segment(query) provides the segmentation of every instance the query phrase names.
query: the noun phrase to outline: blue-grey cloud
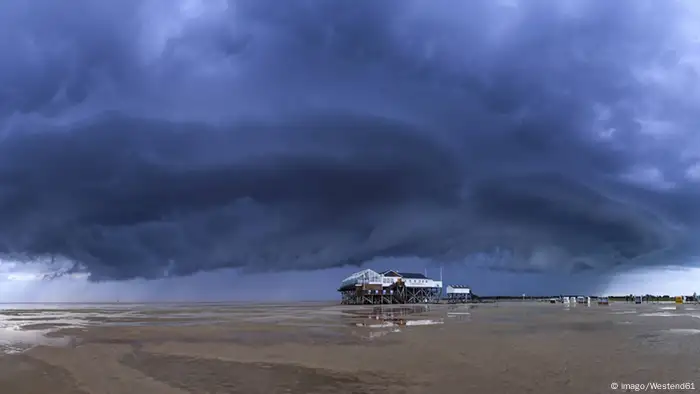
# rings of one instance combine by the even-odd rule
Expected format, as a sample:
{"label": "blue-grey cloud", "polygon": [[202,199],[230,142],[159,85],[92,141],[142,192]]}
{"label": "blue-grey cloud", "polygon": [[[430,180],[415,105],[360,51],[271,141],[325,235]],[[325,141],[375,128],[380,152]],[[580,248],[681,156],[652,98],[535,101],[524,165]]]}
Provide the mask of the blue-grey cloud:
{"label": "blue-grey cloud", "polygon": [[88,271],[92,280],[154,278],[227,268],[255,271],[313,270],[366,262],[379,257],[416,257],[445,261],[464,261],[501,271],[594,272],[673,261],[687,263],[696,250],[691,241],[698,226],[699,190],[691,171],[700,159],[700,146],[694,134],[700,63],[692,25],[693,3],[567,1],[547,4],[515,1],[353,1],[126,1],[109,4],[85,0],[68,4],[8,1],[0,5],[0,49],[4,60],[0,67],[0,253],[19,261],[65,258],[75,267],[60,272]]}

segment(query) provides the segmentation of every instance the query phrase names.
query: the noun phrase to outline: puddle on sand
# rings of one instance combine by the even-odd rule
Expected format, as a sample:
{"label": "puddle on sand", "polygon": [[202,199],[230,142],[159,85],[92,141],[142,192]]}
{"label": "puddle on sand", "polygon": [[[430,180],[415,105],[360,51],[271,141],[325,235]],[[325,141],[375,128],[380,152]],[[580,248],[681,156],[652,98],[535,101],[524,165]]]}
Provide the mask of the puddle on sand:
{"label": "puddle on sand", "polygon": [[471,314],[467,312],[461,313],[449,313],[448,311],[447,318],[448,318],[452,321],[466,322],[471,320]]}
{"label": "puddle on sand", "polygon": [[666,332],[671,334],[686,335],[691,335],[700,334],[700,329],[670,329],[666,330]]}
{"label": "puddle on sand", "polygon": [[396,329],[381,331],[371,331],[366,335],[361,336],[362,339],[369,340],[373,340],[387,335],[391,333],[397,333],[402,331],[398,328],[394,328]]}
{"label": "puddle on sand", "polygon": [[4,353],[8,354],[21,352],[40,345],[47,346],[68,346],[73,342],[73,338],[69,337],[46,337],[47,331],[25,331],[16,326],[14,327],[4,327],[0,328],[0,353]]}
{"label": "puddle on sand", "polygon": [[[352,310],[344,311],[344,317],[348,318],[352,321],[349,325],[356,326],[367,326],[377,324],[382,324],[386,323],[390,325],[406,325],[405,322],[409,320],[410,315],[427,312],[431,309],[426,306],[403,306],[397,307],[389,306],[375,307],[370,310]],[[363,323],[356,323],[359,319]],[[412,319],[410,321],[417,321]]]}
{"label": "puddle on sand", "polygon": [[644,313],[639,315],[639,316],[648,317],[690,317],[698,319],[700,319],[700,314],[694,313],[680,313],[660,312],[655,312],[651,313]]}
{"label": "puddle on sand", "polygon": [[375,323],[371,322],[367,323],[356,323],[353,325],[357,327],[378,328],[396,327],[413,326],[420,326],[433,325],[444,324],[444,319],[424,319],[418,320],[396,319],[391,320],[386,320],[381,322]]}
{"label": "puddle on sand", "polygon": [[400,317],[415,314],[424,313],[430,311],[430,307],[421,305],[416,306],[382,306],[374,307],[371,309],[354,309],[341,311],[344,315],[355,318],[360,318],[379,319]]}
{"label": "puddle on sand", "polygon": [[476,307],[471,305],[466,307],[458,307],[460,306],[449,308],[446,315],[451,320],[465,321],[470,320],[471,316],[471,310]]}
{"label": "puddle on sand", "polygon": [[225,320],[180,320],[174,319],[171,321],[117,321],[105,321],[102,325],[107,326],[138,327],[159,326],[172,327],[187,326],[210,325],[225,323]]}
{"label": "puddle on sand", "polygon": [[111,310],[106,311],[87,309],[74,311],[39,309],[11,309],[9,310],[0,310],[0,329],[4,326],[17,326],[24,330],[50,330],[70,327],[105,326],[181,326],[207,324],[217,324],[225,321],[214,314],[203,314],[199,316],[195,314],[175,314],[165,317],[158,315],[153,316],[135,311]]}
{"label": "puddle on sand", "polygon": [[423,326],[444,324],[444,319],[422,319],[410,316],[430,311],[430,306],[383,306],[370,309],[343,310],[344,318],[351,320],[347,323],[351,326],[371,329],[360,336],[364,339],[371,340],[393,333],[401,332],[401,329],[414,326]]}
{"label": "puddle on sand", "polygon": [[650,313],[644,313],[640,314],[640,316],[647,317],[673,317],[680,316],[682,315],[665,312],[652,312]]}
{"label": "puddle on sand", "polygon": [[383,322],[374,324],[370,323],[356,323],[356,327],[368,328],[371,330],[364,335],[360,335],[363,339],[370,340],[376,339],[392,333],[397,333],[401,332],[403,328],[414,326],[423,326],[444,324],[443,319],[424,319],[422,320],[405,320],[398,322]]}

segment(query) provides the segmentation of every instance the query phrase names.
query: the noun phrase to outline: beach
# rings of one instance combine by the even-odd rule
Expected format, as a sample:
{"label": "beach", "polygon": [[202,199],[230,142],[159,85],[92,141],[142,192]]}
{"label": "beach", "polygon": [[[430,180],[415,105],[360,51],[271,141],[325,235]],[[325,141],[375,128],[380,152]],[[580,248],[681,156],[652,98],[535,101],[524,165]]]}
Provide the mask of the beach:
{"label": "beach", "polygon": [[608,306],[565,305],[533,302],[501,302],[492,304],[407,306],[348,306],[325,303],[273,304],[90,304],[0,305],[0,385],[3,393],[152,393],[424,393],[442,390],[483,393],[612,393],[611,384],[700,383],[700,305],[612,303]]}

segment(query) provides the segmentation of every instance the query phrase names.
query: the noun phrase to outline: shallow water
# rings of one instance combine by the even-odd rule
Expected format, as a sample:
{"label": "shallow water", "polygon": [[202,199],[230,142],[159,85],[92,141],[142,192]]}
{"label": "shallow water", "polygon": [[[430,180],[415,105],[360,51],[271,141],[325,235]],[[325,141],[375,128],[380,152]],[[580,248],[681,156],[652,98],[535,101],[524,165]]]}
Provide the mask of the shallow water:
{"label": "shallow water", "polygon": [[691,335],[700,334],[700,329],[668,329],[667,332],[672,334]]}
{"label": "shallow water", "polygon": [[169,326],[215,324],[223,322],[225,317],[231,314],[225,309],[218,312],[211,307],[207,308],[206,305],[180,304],[68,304],[0,304],[0,353],[17,353],[38,345],[49,346],[65,346],[73,343],[74,339],[70,337],[47,336],[53,332],[67,328],[86,328],[92,326]]}
{"label": "shallow water", "polygon": [[[107,384],[122,385],[113,392],[160,392],[141,385],[156,382],[172,382],[173,387],[187,387],[190,392],[224,392],[226,387],[240,387],[248,382],[278,387],[282,393],[286,381],[273,371],[280,365],[290,365],[289,382],[299,380],[301,365],[313,369],[313,375],[351,373],[349,380],[359,381],[364,370],[374,381],[350,389],[345,379],[332,392],[376,392],[417,393],[449,391],[461,386],[470,392],[487,393],[535,392],[540,393],[608,393],[612,381],[684,381],[699,377],[700,323],[696,316],[698,306],[618,303],[569,306],[532,302],[502,303],[473,305],[370,306],[322,305],[309,306],[229,305],[147,305],[102,309],[92,304],[78,310],[72,305],[62,308],[16,308],[0,312],[2,351],[18,353],[35,344],[49,345],[18,356],[0,357],[6,361],[6,372],[31,359],[54,363],[56,370],[35,363],[36,373],[19,377],[27,393],[48,392],[31,386],[41,376],[56,376],[57,370],[69,371],[80,384],[94,382],[93,392],[107,392]],[[82,342],[73,342],[72,338],[52,338],[60,333],[41,325],[67,324],[81,329],[66,331]],[[238,381],[226,381],[244,365],[259,368],[258,380],[248,368]],[[133,379],[135,369],[150,377]],[[190,379],[186,384],[176,379]],[[56,383],[44,387],[59,387]],[[188,326],[179,328],[161,326]]]}
{"label": "shallow water", "polygon": [[23,330],[18,326],[7,326],[5,327],[0,327],[0,353],[17,353],[38,345],[51,346],[66,346],[73,342],[73,338],[69,337],[64,337],[52,338],[45,335],[49,331],[29,331]]}
{"label": "shallow water", "polygon": [[[531,324],[522,324],[521,331],[565,329],[578,331],[607,330],[616,324],[635,325],[640,323],[639,319],[657,319],[661,317],[685,318],[694,321],[700,318],[700,311],[693,305],[644,304],[616,303],[609,305],[544,304],[531,302],[514,304],[502,303],[475,305],[418,305],[356,306],[322,305],[312,308],[304,305],[206,304],[0,304],[0,352],[15,352],[36,345],[63,346],[71,342],[71,338],[47,338],[47,334],[66,328],[88,328],[92,326],[177,326],[210,325],[240,322],[268,324],[303,328],[307,330],[352,327],[362,330],[356,334],[364,338],[375,338],[391,333],[398,333],[414,327],[476,322],[502,324],[520,324],[533,318],[533,313],[543,316],[565,313],[580,316],[582,320],[564,327],[537,327]],[[599,316],[608,314],[612,320],[616,314],[625,316],[625,320],[593,325],[586,323],[586,315]],[[667,331],[674,334],[690,333],[693,328],[679,326],[676,331]],[[508,313],[495,312],[507,307]]]}

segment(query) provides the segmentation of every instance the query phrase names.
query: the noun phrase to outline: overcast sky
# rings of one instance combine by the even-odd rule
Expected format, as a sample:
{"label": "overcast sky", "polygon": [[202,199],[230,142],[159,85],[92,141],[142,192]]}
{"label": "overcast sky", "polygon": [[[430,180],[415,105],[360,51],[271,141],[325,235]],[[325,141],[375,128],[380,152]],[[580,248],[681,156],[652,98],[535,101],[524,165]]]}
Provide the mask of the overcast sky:
{"label": "overcast sky", "polygon": [[[469,282],[478,293],[641,291],[695,290],[700,220],[700,7],[695,1],[352,0],[196,0],[50,1],[4,0],[0,10],[0,300],[187,299],[272,299],[333,298],[338,281],[361,266],[436,271],[444,265],[448,282]],[[262,283],[275,284],[272,294],[256,296]]]}

